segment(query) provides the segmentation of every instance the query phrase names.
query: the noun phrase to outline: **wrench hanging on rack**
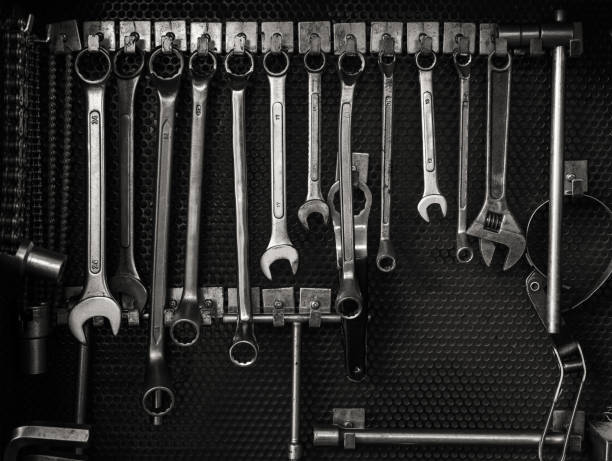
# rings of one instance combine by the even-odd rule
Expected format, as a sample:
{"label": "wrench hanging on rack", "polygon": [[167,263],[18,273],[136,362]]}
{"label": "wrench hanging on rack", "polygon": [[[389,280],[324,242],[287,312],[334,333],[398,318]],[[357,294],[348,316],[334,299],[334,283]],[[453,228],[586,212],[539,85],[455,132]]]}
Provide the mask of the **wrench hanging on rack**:
{"label": "wrench hanging on rack", "polygon": [[[271,152],[271,201],[272,233],[267,248],[260,259],[260,267],[267,279],[272,280],[270,266],[275,262],[282,259],[289,261],[293,275],[298,271],[299,256],[289,237],[287,227],[286,196],[286,148],[285,85],[286,77],[290,64],[289,56],[282,46],[285,36],[279,32],[274,32],[270,38],[269,51],[263,56],[263,66],[269,81],[270,91],[270,130]],[[291,34],[294,29],[291,23]],[[261,26],[265,27],[266,23]]]}
{"label": "wrench hanging on rack", "polygon": [[177,96],[179,91],[184,64],[183,54],[173,45],[175,35],[169,32],[162,37],[161,44],[152,54],[149,60],[149,69],[154,86],[157,90],[160,108],[159,113],[158,155],[154,234],[153,241],[153,260],[149,319],[150,323],[148,362],[145,380],[145,388],[142,400],[144,410],[153,417],[154,425],[161,425],[161,417],[169,413],[174,405],[175,396],[170,381],[170,374],[165,358],[165,343],[164,310],[166,304],[167,290],[168,244],[170,217],[170,205],[174,128]]}
{"label": "wrench hanging on rack", "polygon": [[180,346],[190,346],[196,343],[200,335],[202,320],[198,295],[198,269],[202,183],[206,114],[209,84],[216,71],[217,65],[216,57],[209,48],[210,37],[207,33],[198,38],[198,46],[189,59],[189,68],[192,84],[192,121],[188,208],[187,233],[185,256],[185,276],[183,292],[179,303],[170,326],[170,335],[174,343]]}
{"label": "wrench hanging on rack", "polygon": [[105,87],[111,71],[111,59],[105,48],[100,45],[101,35],[88,35],[88,47],[79,53],[75,61],[75,71],[85,85],[87,100],[88,177],[87,242],[87,260],[86,281],[78,303],[71,310],[68,321],[70,330],[77,340],[85,344],[87,340],[84,329],[84,324],[95,317],[105,317],[109,321],[113,334],[117,335],[121,322],[121,309],[109,291],[106,277],[105,258],[105,174],[104,99]]}
{"label": "wrench hanging on rack", "polygon": [[[244,367],[254,365],[258,355],[258,346],[254,333],[250,278],[249,273],[248,207],[247,172],[247,159],[245,137],[245,94],[248,81],[254,70],[254,57],[247,48],[247,36],[242,32],[232,36],[228,36],[226,40],[233,40],[232,46],[225,59],[225,70],[229,77],[232,94],[232,117],[234,177],[236,212],[236,232],[238,279],[237,293],[238,303],[238,312],[235,332],[229,351],[230,360],[237,366]],[[246,57],[248,61],[248,69],[239,71],[231,69],[233,59],[239,60]]]}

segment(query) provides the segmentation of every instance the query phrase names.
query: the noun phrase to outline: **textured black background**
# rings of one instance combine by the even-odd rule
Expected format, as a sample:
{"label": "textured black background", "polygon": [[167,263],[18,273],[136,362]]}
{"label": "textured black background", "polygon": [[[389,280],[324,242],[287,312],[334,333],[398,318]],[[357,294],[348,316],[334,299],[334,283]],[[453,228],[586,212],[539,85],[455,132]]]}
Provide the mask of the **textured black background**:
{"label": "textured black background", "polygon": [[[335,329],[305,330],[303,339],[302,434],[306,459],[537,459],[536,451],[464,448],[362,447],[356,453],[311,447],[312,424],[330,421],[332,407],[365,407],[369,427],[542,429],[558,375],[549,341],[525,294],[524,279],[529,269],[524,260],[507,273],[501,273],[501,257],[488,269],[478,257],[467,266],[455,262],[458,105],[458,79],[449,57],[440,58],[434,77],[439,183],[450,207],[445,220],[436,213],[429,225],[418,216],[416,207],[422,193],[421,134],[417,71],[412,58],[403,56],[397,68],[392,207],[392,233],[399,265],[393,274],[380,274],[373,264],[378,245],[380,208],[381,78],[374,57],[368,57],[366,71],[356,93],[353,150],[371,153],[369,183],[374,195],[369,234],[371,312],[368,379],[358,385],[345,380],[340,332]],[[96,334],[91,377],[89,420],[93,425],[92,459],[167,459],[284,460],[289,433],[290,401],[290,331],[257,327],[261,358],[253,369],[233,368],[226,355],[232,328],[219,326],[205,329],[201,343],[190,349],[168,348],[177,398],[175,409],[161,427],[152,427],[140,404],[146,354],[147,332],[146,325],[124,329],[114,338],[106,328]],[[337,2],[227,1],[223,2],[83,1],[70,4],[54,3],[36,9],[40,23],[72,18],[80,19],[302,20],[361,21],[386,20],[451,20],[483,22],[549,22],[555,3],[531,1],[471,2],[440,1]],[[300,253],[300,270],[295,278],[287,275],[289,267],[279,265],[274,283],[267,281],[259,269],[259,259],[269,240],[269,164],[268,85],[259,60],[246,100],[251,262],[251,281],[254,286],[336,287],[337,281],[332,230],[319,225],[306,234],[296,218],[306,193],[307,139],[307,78],[300,58],[295,56],[287,82],[287,157],[289,232]],[[611,9],[606,2],[573,2],[567,5],[572,19],[585,21],[585,55],[567,63],[566,158],[590,160],[590,191],[609,204],[612,198],[611,107],[612,44],[608,32]],[[532,209],[547,197],[550,108],[550,57],[514,59],[509,149],[508,203],[524,227]],[[212,85],[208,110],[199,279],[203,285],[236,286],[230,90],[220,72]],[[65,330],[53,339],[51,372],[42,378],[22,377],[15,382],[12,404],[15,424],[35,419],[73,420],[77,345]],[[146,75],[137,89],[136,156],[137,264],[145,281],[150,281],[156,148],[157,98]],[[567,319],[584,347],[590,371],[582,408],[595,413],[610,404],[612,363],[610,299],[610,284]],[[189,82],[185,77],[178,106],[173,183],[169,284],[180,287],[183,273],[191,102]],[[82,89],[75,88],[73,189],[68,284],[81,284],[84,255],[84,181],[85,139]],[[481,207],[484,187],[486,60],[478,57],[473,68],[470,137],[470,221]],[[113,78],[107,92],[108,271],[111,276],[118,260],[118,153],[117,92]],[[323,78],[323,185],[326,192],[334,177],[339,86],[333,57]],[[609,257],[610,231],[605,227],[594,244],[601,258]]]}

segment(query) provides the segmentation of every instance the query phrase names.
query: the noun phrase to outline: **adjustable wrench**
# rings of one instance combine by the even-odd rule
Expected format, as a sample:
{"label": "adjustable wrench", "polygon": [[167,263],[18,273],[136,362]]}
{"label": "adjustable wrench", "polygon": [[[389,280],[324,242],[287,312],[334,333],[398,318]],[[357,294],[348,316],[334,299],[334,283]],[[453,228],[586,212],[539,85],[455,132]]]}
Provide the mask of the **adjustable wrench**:
{"label": "adjustable wrench", "polygon": [[248,210],[247,177],[247,160],[245,138],[245,93],[248,80],[254,69],[254,59],[251,53],[244,49],[244,37],[238,36],[240,53],[246,55],[250,62],[249,70],[242,73],[237,73],[232,70],[230,64],[230,59],[238,53],[235,48],[227,54],[225,61],[225,69],[229,76],[232,93],[232,118],[234,177],[236,210],[236,229],[238,282],[237,293],[239,310],[235,333],[229,351],[230,360],[237,366],[244,367],[255,364],[258,354],[258,347],[254,333],[249,271]]}
{"label": "adjustable wrench", "polygon": [[[185,255],[185,278],[182,296],[170,326],[170,335],[174,343],[180,346],[189,346],[195,344],[199,337],[202,320],[198,298],[198,268],[202,177],[205,131],[206,111],[209,83],[217,68],[217,62],[213,53],[207,50],[205,55],[196,50],[191,56],[189,63],[190,73],[192,81],[192,126],[188,208],[187,235]],[[212,61],[212,68],[204,75],[194,69],[194,64],[197,59],[203,59],[208,56]]]}
{"label": "adjustable wrench", "polygon": [[[182,53],[172,46],[172,36],[165,36],[162,42],[162,47],[156,49],[152,54],[149,61],[149,69],[154,86],[157,90],[160,108],[159,115],[158,154],[153,253],[150,312],[150,326],[148,362],[145,380],[145,388],[142,400],[144,410],[154,417],[154,424],[161,424],[161,416],[169,413],[173,406],[175,397],[170,382],[170,374],[165,358],[164,348],[165,344],[164,314],[167,292],[167,257],[169,225],[174,126],[175,120],[176,102],[184,64]],[[155,60],[160,59],[170,60],[173,54],[178,61],[178,70],[171,75],[160,75],[155,70]]]}
{"label": "adjustable wrench", "polygon": [[[320,153],[321,149],[321,117],[322,113],[321,106],[321,74],[326,64],[326,58],[320,47],[320,38],[315,40],[311,37],[312,48],[304,55],[304,65],[308,74],[308,89],[309,97],[308,101],[309,115],[308,162],[308,190],[305,203],[298,209],[298,217],[304,228],[309,231],[308,217],[312,214],[320,214],[326,225],[329,219],[329,208],[323,197],[321,187]],[[309,64],[310,59],[315,56],[319,57],[320,61],[318,65]],[[315,50],[314,43],[319,43]]]}
{"label": "adjustable wrench", "polygon": [[[134,45],[138,38],[133,35],[130,42],[113,56],[114,72],[118,79],[120,122],[119,130],[120,148],[120,167],[121,223],[119,265],[115,274],[110,281],[111,290],[121,302],[123,309],[127,311],[135,310],[140,311],[144,308],[147,298],[147,291],[138,274],[134,258],[134,154],[134,103],[135,93],[145,61],[145,56],[141,49]],[[118,63],[121,56],[128,52],[136,54],[141,63],[134,72],[126,75],[118,67]]]}
{"label": "adjustable wrench", "polygon": [[471,236],[479,238],[481,254],[486,265],[491,264],[497,243],[508,247],[508,252],[503,267],[504,271],[510,268],[523,256],[526,245],[526,240],[518,223],[508,207],[506,199],[506,175],[508,131],[510,99],[512,56],[506,52],[504,65],[498,67],[494,62],[495,50],[488,57],[487,130],[487,166],[485,200],[483,207],[467,232]]}
{"label": "adjustable wrench", "polygon": [[458,217],[456,247],[456,257],[459,263],[468,263],[473,259],[474,253],[472,247],[470,246],[466,232],[467,226],[468,175],[469,139],[469,114],[470,92],[470,77],[472,58],[472,54],[461,55],[456,52],[453,55],[453,62],[459,78],[460,88],[460,103],[459,118],[460,122],[459,135],[459,170],[458,193]]}
{"label": "adjustable wrench", "polygon": [[[264,55],[263,65],[267,75],[270,87],[270,126],[271,148],[271,185],[272,193],[271,198],[272,234],[266,250],[260,258],[260,267],[267,279],[272,280],[270,266],[277,260],[285,259],[290,263],[293,274],[297,272],[299,261],[299,256],[289,237],[287,228],[286,197],[286,150],[285,85],[286,76],[290,63],[289,56],[280,49],[280,40],[277,40],[278,44],[277,50],[271,50]],[[279,72],[272,71],[268,65],[268,60],[273,55],[282,56],[286,63]]]}
{"label": "adjustable wrench", "polygon": [[[121,309],[111,294],[107,284],[105,264],[105,193],[104,120],[104,98],[106,82],[111,72],[111,61],[107,51],[99,44],[100,36],[90,35],[88,41],[88,47],[78,54],[75,63],[75,69],[79,77],[85,84],[87,99],[88,180],[87,243],[87,268],[85,284],[78,303],[71,310],[68,321],[70,330],[78,341],[85,344],[87,340],[84,330],[84,323],[98,316],[108,318],[113,334],[118,334],[121,321]],[[90,58],[92,53],[97,57],[102,57],[107,68],[102,76],[97,75],[92,79],[88,77],[88,70],[81,68],[83,59]]]}
{"label": "adjustable wrench", "polygon": [[[446,200],[441,194],[439,190],[437,178],[436,152],[435,137],[434,110],[433,81],[433,70],[436,64],[437,60],[436,54],[426,46],[422,46],[422,49],[416,53],[415,60],[419,73],[423,154],[424,191],[422,198],[419,202],[417,207],[420,215],[426,222],[430,221],[428,210],[430,205],[439,204],[443,216],[446,216],[447,206]],[[429,65],[425,64],[420,60],[426,57],[431,57],[432,61]],[[423,37],[423,43],[427,42],[427,37]]]}
{"label": "adjustable wrench", "polygon": [[393,115],[393,77],[396,61],[393,39],[386,33],[382,38],[381,50],[378,57],[378,65],[383,77],[382,129],[382,162],[381,185],[381,229],[378,253],[376,259],[378,269],[384,272],[392,272],[396,266],[395,252],[390,237],[391,191],[391,166],[393,131],[392,119]]}

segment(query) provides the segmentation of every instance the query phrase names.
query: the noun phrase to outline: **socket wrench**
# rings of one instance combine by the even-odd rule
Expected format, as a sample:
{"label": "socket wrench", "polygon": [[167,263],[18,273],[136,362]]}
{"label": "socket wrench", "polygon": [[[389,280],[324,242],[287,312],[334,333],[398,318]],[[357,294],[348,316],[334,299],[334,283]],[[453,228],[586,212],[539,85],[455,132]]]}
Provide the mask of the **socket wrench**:
{"label": "socket wrench", "polygon": [[207,49],[205,53],[196,50],[191,56],[189,62],[189,67],[192,83],[192,123],[188,205],[187,234],[185,256],[185,275],[184,286],[180,302],[174,314],[170,329],[170,335],[174,343],[180,346],[189,346],[195,344],[199,338],[202,321],[198,296],[198,267],[202,184],[204,152],[206,113],[209,84],[217,68],[217,61],[215,55]]}
{"label": "socket wrench", "polygon": [[84,344],[87,340],[83,325],[95,317],[105,317],[109,321],[113,334],[117,335],[121,322],[121,309],[111,294],[107,284],[105,262],[105,154],[104,103],[105,87],[111,71],[111,60],[108,53],[100,44],[100,36],[90,35],[88,41],[88,47],[79,53],[75,61],[75,71],[84,84],[87,98],[88,185],[87,234],[87,261],[86,280],[79,300],[70,312],[68,321],[70,330],[77,340]]}

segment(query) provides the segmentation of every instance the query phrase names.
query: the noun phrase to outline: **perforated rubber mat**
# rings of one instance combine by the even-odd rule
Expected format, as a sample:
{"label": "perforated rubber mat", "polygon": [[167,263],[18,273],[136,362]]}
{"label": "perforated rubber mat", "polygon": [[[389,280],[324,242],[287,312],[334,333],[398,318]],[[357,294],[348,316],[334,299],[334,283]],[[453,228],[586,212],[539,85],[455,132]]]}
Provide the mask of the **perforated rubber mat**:
{"label": "perforated rubber mat", "polygon": [[[525,293],[524,281],[530,269],[524,259],[508,272],[501,272],[502,256],[488,269],[477,255],[472,263],[460,266],[455,259],[458,146],[458,80],[450,57],[441,57],[434,73],[436,132],[440,189],[450,202],[446,219],[434,210],[432,223],[425,223],[416,212],[423,186],[418,74],[412,57],[402,56],[396,70],[392,199],[392,235],[399,265],[391,275],[376,270],[380,215],[381,75],[371,55],[356,93],[353,127],[353,151],[370,153],[369,185],[374,195],[369,228],[369,283],[371,318],[369,326],[368,379],[358,384],[345,379],[340,328],[305,329],[302,344],[302,438],[306,460],[339,459],[498,459],[537,460],[536,449],[499,449],[464,447],[359,447],[356,452],[312,447],[312,425],[330,422],[333,407],[366,407],[366,426],[382,428],[515,429],[542,430],[558,376],[550,342]],[[89,422],[94,425],[90,457],[96,460],[286,460],[290,416],[291,328],[256,327],[261,356],[253,369],[236,369],[226,353],[233,333],[229,326],[206,327],[197,346],[186,349],[170,346],[168,352],[177,399],[175,407],[160,427],[153,427],[140,405],[146,360],[147,322],[136,328],[124,327],[117,338],[106,328],[96,331],[89,391]],[[259,258],[268,243],[270,228],[270,168],[268,84],[259,58],[246,98],[251,284],[262,287],[337,287],[333,230],[319,223],[307,234],[298,222],[297,211],[306,196],[307,146],[307,77],[300,57],[295,56],[287,80],[287,198],[290,236],[300,253],[300,268],[294,279],[285,265],[274,266],[275,282],[268,282],[259,269]],[[400,21],[549,22],[554,7],[547,1],[454,1],[450,0],[369,2],[239,1],[82,1],[41,9],[36,21],[115,19],[263,20]],[[585,52],[581,58],[568,60],[566,92],[566,159],[589,159],[589,193],[610,205],[612,201],[612,44],[607,29],[612,10],[606,2],[569,2],[569,18],[584,22]],[[219,71],[211,86],[207,117],[200,258],[200,284],[229,287],[236,285],[234,197],[231,134],[231,100],[226,78]],[[524,228],[533,209],[547,198],[550,112],[550,56],[538,58],[520,57],[514,59],[508,165],[508,203]],[[59,329],[52,343],[50,373],[40,378],[20,377],[15,384],[15,424],[33,420],[73,420],[77,345],[67,331]],[[136,245],[138,270],[146,282],[151,279],[158,98],[146,75],[136,91]],[[612,288],[609,283],[584,306],[565,317],[584,348],[589,374],[581,409],[596,413],[612,403]],[[169,261],[169,285],[182,285],[187,208],[191,101],[190,81],[185,76],[179,98],[174,162]],[[67,285],[82,284],[85,252],[85,149],[84,94],[78,86],[74,91],[73,182]],[[472,69],[470,128],[469,222],[482,206],[485,176],[486,59],[478,57]],[[112,77],[107,92],[107,180],[108,268],[111,276],[118,261],[119,213],[117,87]],[[336,161],[339,85],[333,57],[323,76],[322,182],[325,192],[333,182]],[[592,247],[611,247],[609,227],[600,233],[588,232]],[[578,231],[570,238],[583,239]]]}

